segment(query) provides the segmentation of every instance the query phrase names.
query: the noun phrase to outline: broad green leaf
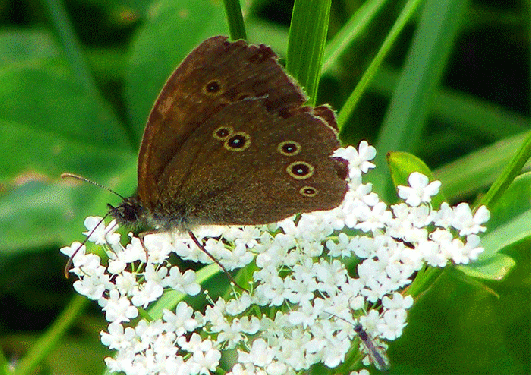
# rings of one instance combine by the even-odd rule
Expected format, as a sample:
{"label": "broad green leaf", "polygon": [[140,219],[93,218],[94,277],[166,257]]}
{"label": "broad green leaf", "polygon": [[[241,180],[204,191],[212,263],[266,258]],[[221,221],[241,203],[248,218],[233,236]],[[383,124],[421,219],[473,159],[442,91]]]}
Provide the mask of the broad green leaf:
{"label": "broad green leaf", "polygon": [[14,29],[16,30],[0,31],[0,69],[7,67],[12,67],[16,64],[28,64],[29,62],[38,64],[43,61],[56,58],[60,55],[60,50],[49,31],[44,30],[34,29]]}
{"label": "broad green leaf", "polygon": [[0,227],[3,233],[0,245],[3,250],[16,251],[59,243],[71,229],[67,224],[76,214],[90,206],[92,194],[83,194],[83,204],[75,208],[74,190],[58,183],[61,172],[79,173],[96,180],[112,174],[127,160],[132,160],[131,146],[120,124],[109,106],[88,94],[83,85],[76,81],[64,59],[47,33],[14,31],[0,34],[1,45],[7,45],[20,51],[23,58],[18,59],[8,48],[0,49],[0,59],[5,56],[4,64],[0,66],[0,138],[0,180],[5,187],[0,200]]}
{"label": "broad green leaf", "polygon": [[[6,121],[0,118],[0,136],[2,140],[0,144],[0,180],[8,185],[15,184],[20,184],[20,180],[42,179],[57,180],[63,172],[81,173],[88,177],[95,178],[113,173],[117,166],[121,165],[126,160],[132,160],[135,156],[126,148],[115,147],[109,144],[97,143],[92,134],[80,134],[84,130],[79,126],[79,135],[75,134],[75,125],[71,127],[70,131],[61,131],[60,126],[49,129],[44,128],[47,124],[43,123],[40,130],[37,117],[32,124],[30,121],[18,122]],[[109,138],[112,139],[113,132],[109,132]],[[14,181],[15,177],[18,181]]]}
{"label": "broad green leaf", "polygon": [[55,245],[58,241],[65,222],[65,216],[71,209],[73,201],[65,186],[61,187],[45,184],[41,182],[31,182],[25,184],[5,195],[0,200],[0,244],[0,249],[3,254],[20,252],[32,248]]}

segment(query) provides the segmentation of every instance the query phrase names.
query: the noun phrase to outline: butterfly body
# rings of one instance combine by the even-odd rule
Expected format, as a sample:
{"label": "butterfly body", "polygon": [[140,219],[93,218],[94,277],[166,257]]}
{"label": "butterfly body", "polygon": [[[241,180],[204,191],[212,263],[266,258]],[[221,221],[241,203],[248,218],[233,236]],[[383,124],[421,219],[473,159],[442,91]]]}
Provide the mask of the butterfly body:
{"label": "butterfly body", "polygon": [[123,224],[130,225],[140,223],[162,230],[189,230],[199,225],[254,225],[274,222],[300,212],[331,209],[341,204],[347,189],[347,163],[342,159],[332,157],[333,151],[339,147],[334,114],[330,108],[323,106],[315,108],[303,105],[306,99],[300,88],[281,68],[274,53],[264,45],[250,45],[243,41],[228,42],[226,37],[217,36],[206,40],[186,57],[165,84],[150,114],[140,148],[138,164],[138,190],[136,195],[126,199],[117,207],[110,207],[110,214]]}

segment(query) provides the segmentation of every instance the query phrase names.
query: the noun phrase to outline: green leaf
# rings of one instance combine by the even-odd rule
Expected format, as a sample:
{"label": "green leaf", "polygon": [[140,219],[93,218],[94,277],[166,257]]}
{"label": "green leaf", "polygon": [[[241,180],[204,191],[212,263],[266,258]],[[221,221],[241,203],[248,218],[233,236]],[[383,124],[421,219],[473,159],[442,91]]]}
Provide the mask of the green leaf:
{"label": "green leaf", "polygon": [[64,61],[59,58],[45,58],[41,59],[31,59],[25,64],[0,67],[0,100],[3,104],[0,108],[0,120],[17,124],[29,131],[34,131],[36,135],[41,132],[53,134],[69,139],[73,142],[81,142],[91,144],[100,147],[112,147],[116,149],[129,150],[129,144],[120,124],[108,106],[102,105],[89,95],[74,79]]}
{"label": "green leaf", "polygon": [[55,32],[61,46],[62,51],[69,64],[69,66],[75,79],[82,88],[86,92],[96,101],[101,102],[100,92],[97,87],[92,73],[88,65],[85,57],[82,51],[81,43],[78,39],[63,2],[60,0],[45,0],[41,3],[46,9]]}
{"label": "green leaf", "polygon": [[17,363],[17,367],[14,373],[18,375],[29,374],[35,373],[35,371],[38,367],[50,354],[64,337],[68,329],[79,316],[89,301],[83,296],[78,295],[71,299],[67,307],[62,311],[60,315],[47,330],[29,349],[21,360]]}
{"label": "green leaf", "polygon": [[[436,118],[442,123],[448,124],[463,134],[488,141],[494,141],[506,137],[524,132],[528,129],[529,121],[523,115],[481,98],[461,91],[457,91],[446,87],[440,87],[434,95],[430,115]],[[391,96],[396,89],[400,76],[399,72],[389,66],[383,66],[377,73],[370,89],[386,96]]]}
{"label": "green leaf", "polygon": [[[133,159],[130,144],[120,124],[109,107],[87,93],[83,85],[76,81],[65,61],[47,33],[14,32],[0,34],[0,45],[8,45],[21,51],[22,59],[18,59],[7,49],[0,49],[0,57],[4,54],[9,64],[0,65],[0,99],[3,104],[0,108],[0,181],[5,185],[0,200],[0,228],[4,234],[0,242],[0,248],[7,251],[22,251],[28,248],[54,244],[68,237],[67,224],[79,210],[73,206],[76,199],[71,189],[62,184],[54,184],[62,172],[81,173],[96,180],[115,173],[117,167]],[[83,210],[90,206],[92,195],[88,193],[83,195]]]}
{"label": "green leaf", "polygon": [[387,159],[390,171],[394,186],[403,185],[408,185],[408,178],[411,173],[416,172],[424,174],[431,180],[433,180],[433,174],[427,165],[419,158],[412,154],[405,152],[388,152]]}
{"label": "green leaf", "polygon": [[531,155],[531,132],[528,133],[521,145],[511,160],[498,177],[489,190],[482,198],[479,204],[491,207],[497,202],[505,192],[509,186],[520,172],[525,164],[529,159]]}
{"label": "green leaf", "polygon": [[357,104],[373,79],[384,60],[390,51],[393,45],[408,22],[414,15],[417,8],[423,0],[409,0],[396,21],[382,45],[379,51],[367,69],[353,92],[349,96],[338,114],[338,126],[341,132],[345,131],[348,128],[347,121],[352,114]]}
{"label": "green leaf", "polygon": [[[0,120],[0,136],[3,140],[0,146],[0,167],[1,171],[0,180],[9,185],[13,183],[18,184],[13,179],[30,179],[34,176],[38,179],[58,179],[61,173],[65,171],[85,174],[93,178],[114,172],[116,166],[131,158],[132,154],[123,142],[123,148],[117,147],[121,141],[117,141],[117,146],[105,145],[106,141],[102,139],[100,144],[93,138],[93,134],[83,134],[81,127],[75,129],[76,120],[71,120],[70,134],[58,127],[68,124],[58,124],[57,129],[45,129],[46,124],[42,123],[43,128],[39,129],[39,122],[36,116],[32,125],[28,120],[16,123],[8,121]],[[100,129],[104,126],[95,123],[93,128]],[[77,113],[72,116],[86,117],[83,113]],[[113,139],[112,132],[108,132],[109,139]],[[78,129],[80,134],[75,134]],[[13,150],[17,150],[16,154]]]}
{"label": "green leaf", "polygon": [[32,182],[23,185],[7,194],[0,199],[0,230],[2,234],[0,238],[0,248],[3,254],[22,252],[29,248],[34,248],[47,245],[52,246],[58,242],[65,220],[65,214],[71,210],[72,199],[68,193],[68,189],[36,182]]}
{"label": "green leaf", "polygon": [[492,257],[503,249],[520,241],[527,239],[531,236],[531,203],[529,199],[531,191],[531,173],[527,173],[514,180],[505,193],[491,210],[491,218],[488,224],[488,231],[482,238],[482,244],[486,250],[481,255],[479,259],[482,260]]}
{"label": "green leaf", "polygon": [[[161,318],[163,313],[163,309],[174,310],[178,303],[189,296],[174,290],[170,290],[165,292],[162,297],[157,300],[149,309],[148,312],[150,318],[156,320]],[[215,275],[220,272],[219,266],[215,264],[211,264],[204,267],[196,272],[196,282],[201,285],[204,285],[205,281],[209,279]]]}
{"label": "green leaf", "polygon": [[38,64],[49,59],[57,58],[60,54],[60,50],[54,40],[51,34],[47,30],[29,29],[26,30],[22,29],[20,30],[0,31],[0,57],[0,69],[12,67],[16,64],[28,64],[29,62]]}
{"label": "green leaf", "polygon": [[462,266],[457,266],[458,270],[471,277],[479,279],[497,281],[503,280],[511,270],[515,267],[516,263],[514,259],[507,255],[499,253],[485,260],[477,260],[470,264]]}

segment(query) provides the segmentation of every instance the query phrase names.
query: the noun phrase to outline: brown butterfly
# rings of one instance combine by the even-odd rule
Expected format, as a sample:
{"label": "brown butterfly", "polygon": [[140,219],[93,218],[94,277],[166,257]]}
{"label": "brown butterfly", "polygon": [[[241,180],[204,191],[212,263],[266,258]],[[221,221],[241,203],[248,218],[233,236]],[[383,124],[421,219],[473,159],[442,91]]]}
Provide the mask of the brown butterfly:
{"label": "brown butterfly", "polygon": [[298,213],[332,209],[341,203],[347,190],[347,164],[345,160],[331,157],[333,151],[339,147],[334,112],[327,106],[316,107],[303,106],[306,98],[296,83],[286,74],[277,61],[277,55],[267,46],[249,44],[241,40],[232,43],[221,35],[206,40],[192,51],[176,69],[165,84],[152,109],[144,133],[138,159],[138,189],[135,195],[126,199],[117,207],[110,206],[110,213],[119,223],[128,225],[140,223],[162,230],[188,231],[199,225],[255,225],[275,222]]}

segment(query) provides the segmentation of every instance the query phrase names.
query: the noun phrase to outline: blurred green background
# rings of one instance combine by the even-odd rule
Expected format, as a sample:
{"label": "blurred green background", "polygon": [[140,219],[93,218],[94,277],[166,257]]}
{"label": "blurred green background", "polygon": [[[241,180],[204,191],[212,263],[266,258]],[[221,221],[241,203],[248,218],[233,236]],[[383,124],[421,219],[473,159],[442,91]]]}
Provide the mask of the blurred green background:
{"label": "blurred green background", "polygon": [[[98,374],[104,371],[103,357],[109,355],[99,342],[99,332],[106,326],[98,307],[75,299],[71,281],[63,278],[65,259],[57,249],[83,239],[83,217],[104,215],[106,203],[117,204],[118,198],[95,187],[60,180],[61,172],[78,173],[128,196],[136,189],[136,154],[148,113],[163,83],[180,60],[207,36],[229,33],[221,0],[64,0],[0,0],[0,340],[2,371],[10,363],[24,374],[19,362],[39,350],[56,321],[65,321],[64,314],[73,317],[65,336],[47,346],[38,374]],[[391,129],[402,120],[412,124],[397,149],[414,153],[429,165],[450,202],[474,201],[485,192],[518,148],[530,126],[529,1],[476,0],[472,1],[427,1],[409,21],[361,97],[352,115],[347,116],[341,135],[344,143],[356,145],[362,138],[377,146],[382,158],[393,148]],[[505,242],[494,250],[515,261],[502,280],[469,280],[453,269],[445,273],[417,300],[403,337],[390,344],[391,373],[416,374],[531,374],[531,261],[529,221],[531,182],[526,174],[493,212],[493,223],[488,230],[504,227]],[[324,68],[317,100],[340,110],[375,56],[407,1],[376,1],[332,0],[328,38],[333,39],[362,6],[378,3],[379,9],[340,57]],[[293,2],[285,0],[242,1],[249,41],[270,45],[281,57],[285,57]],[[416,90],[428,81],[430,95],[415,96]],[[424,67],[436,65],[436,75]],[[503,226],[513,224],[519,217],[518,228]]]}

